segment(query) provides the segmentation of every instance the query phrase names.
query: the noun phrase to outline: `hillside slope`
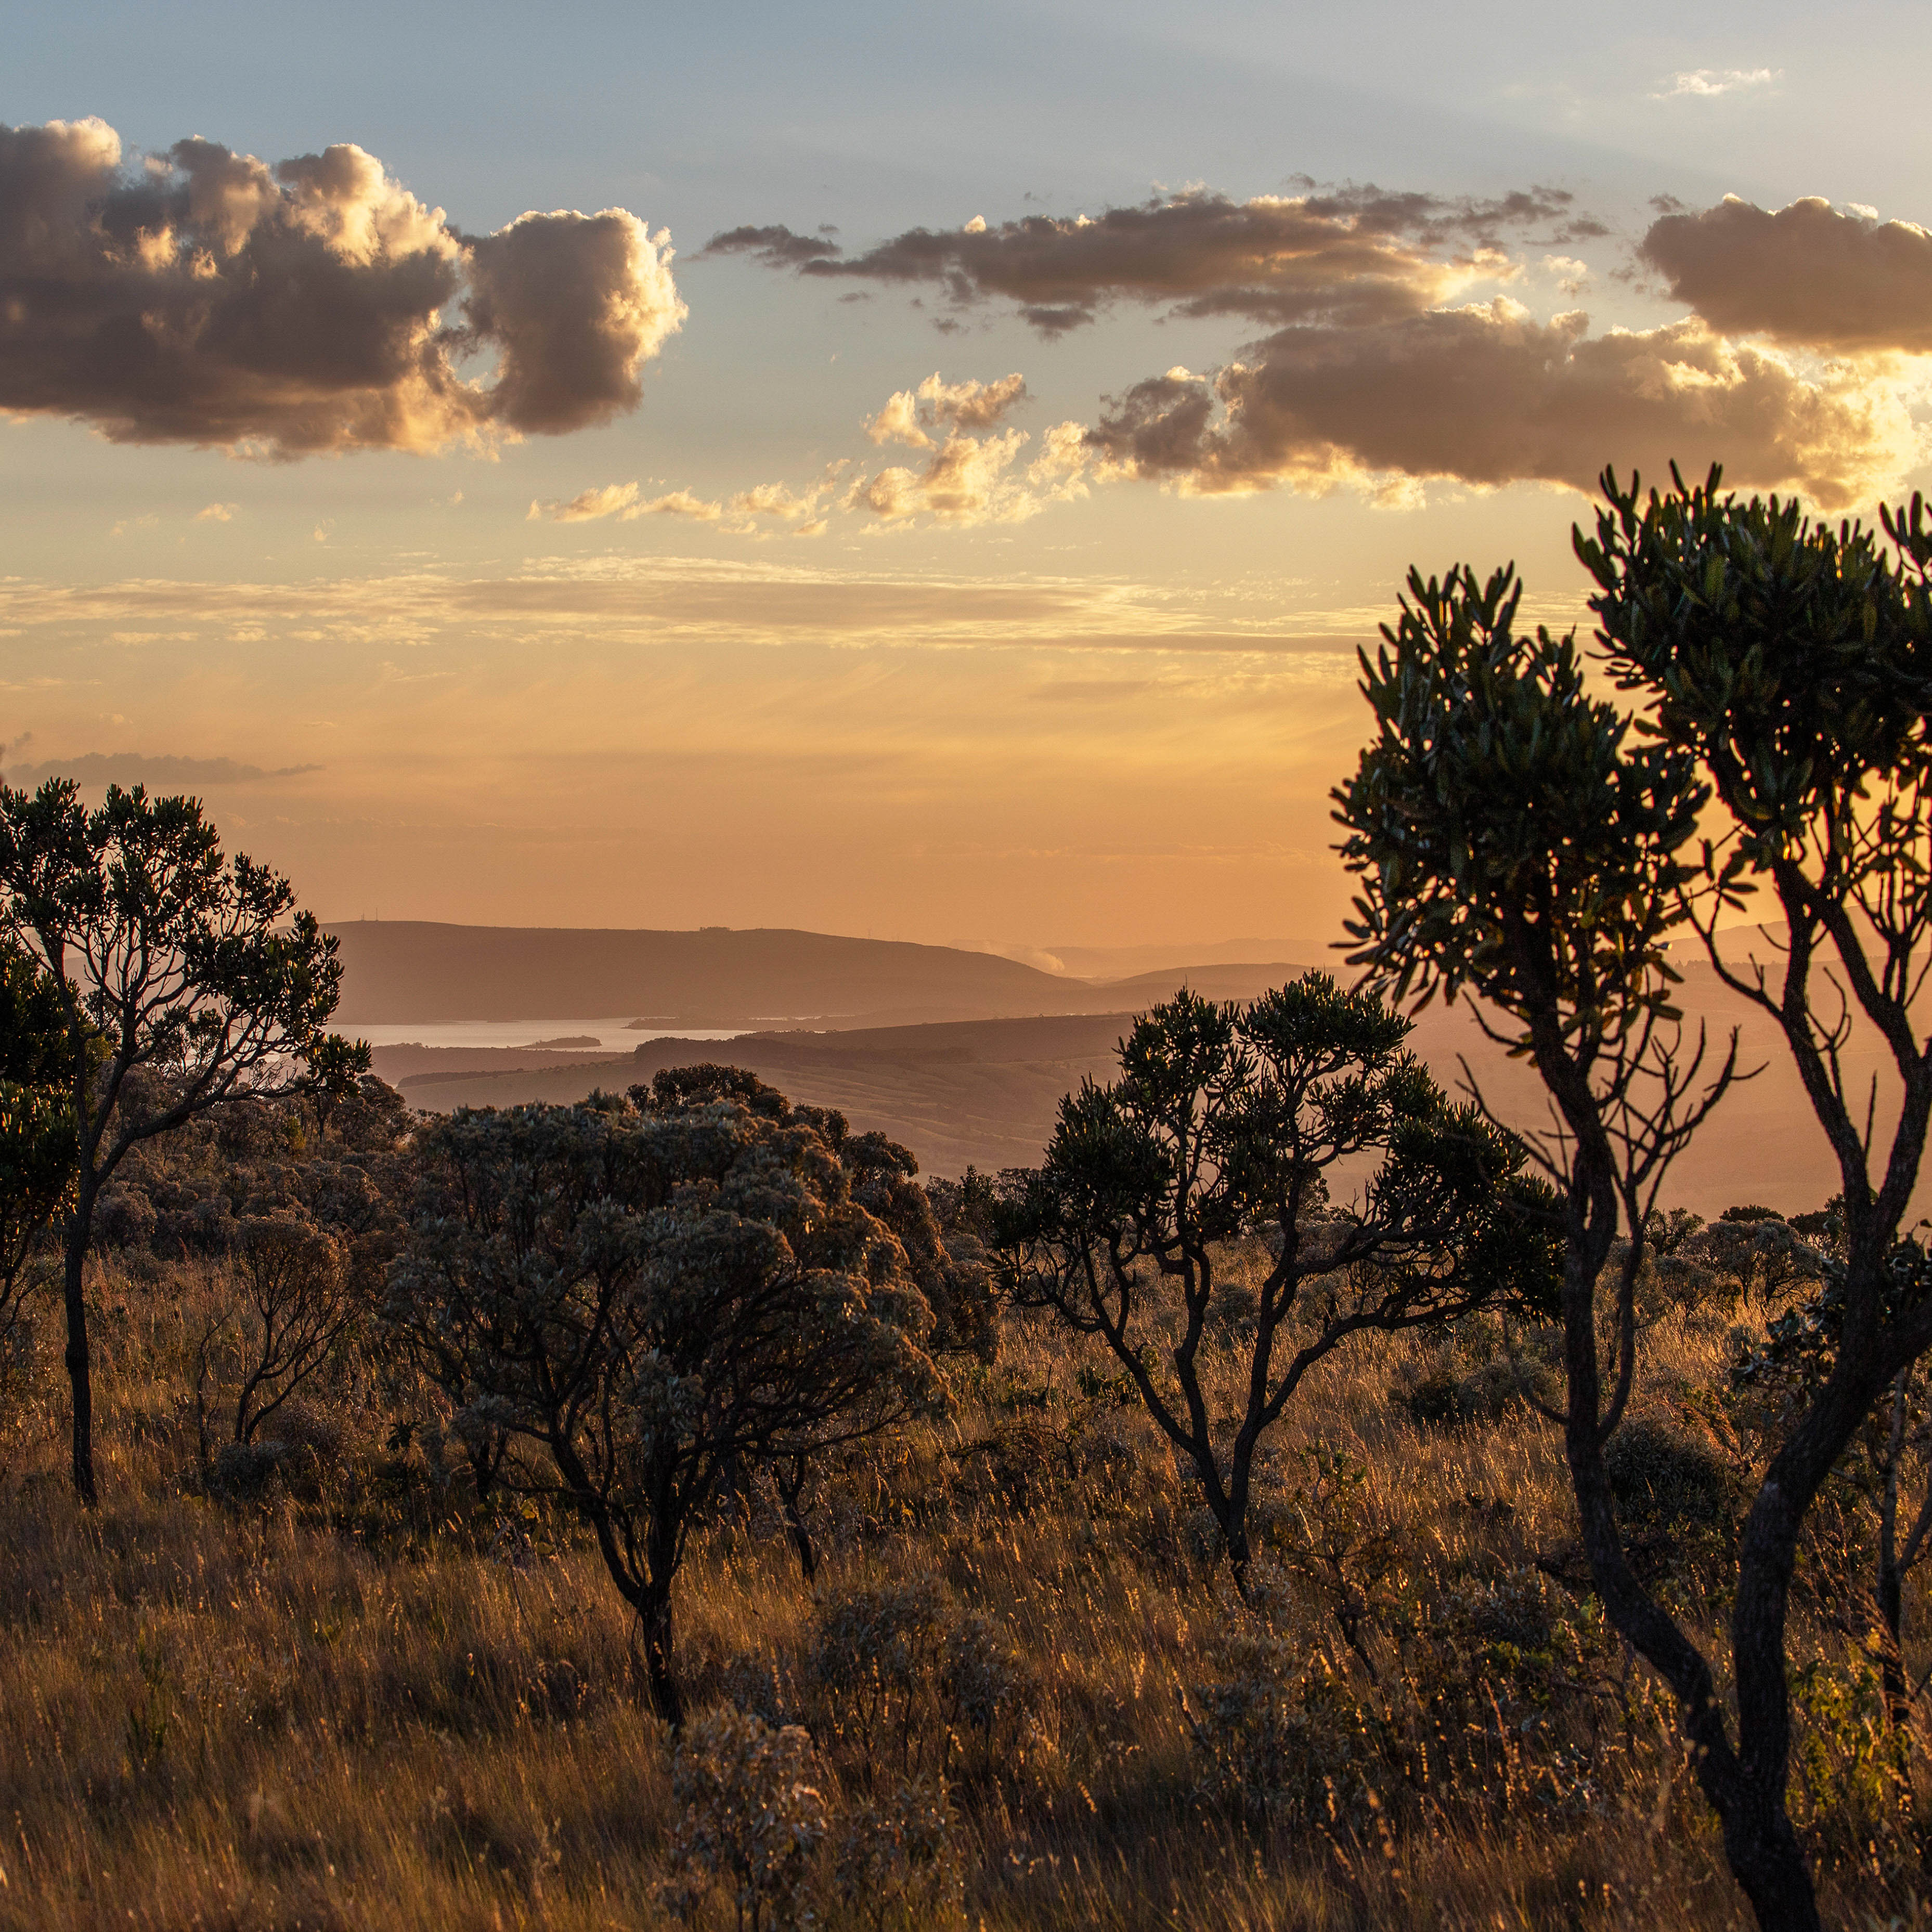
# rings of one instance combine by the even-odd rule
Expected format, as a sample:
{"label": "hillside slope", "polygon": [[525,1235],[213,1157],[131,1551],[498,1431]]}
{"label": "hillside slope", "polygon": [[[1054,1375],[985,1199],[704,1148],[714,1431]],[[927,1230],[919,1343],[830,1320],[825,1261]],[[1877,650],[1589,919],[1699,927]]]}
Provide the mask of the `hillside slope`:
{"label": "hillside slope", "polygon": [[[860,1130],[878,1130],[913,1149],[926,1172],[958,1174],[968,1163],[985,1170],[1037,1162],[1061,1097],[1087,1077],[1105,1079],[1114,1068],[1115,1044],[1132,1023],[1130,1013],[1012,1019],[827,1033],[748,1034],[729,1042],[652,1040],[622,1060],[592,1059],[578,1065],[493,1071],[418,1072],[401,1078],[402,1092],[413,1106],[434,1111],[538,1100],[560,1102],[580,1099],[596,1087],[620,1090],[667,1067],[718,1060],[748,1068],[796,1100],[841,1108]],[[506,1052],[506,1062],[528,1058]]]}

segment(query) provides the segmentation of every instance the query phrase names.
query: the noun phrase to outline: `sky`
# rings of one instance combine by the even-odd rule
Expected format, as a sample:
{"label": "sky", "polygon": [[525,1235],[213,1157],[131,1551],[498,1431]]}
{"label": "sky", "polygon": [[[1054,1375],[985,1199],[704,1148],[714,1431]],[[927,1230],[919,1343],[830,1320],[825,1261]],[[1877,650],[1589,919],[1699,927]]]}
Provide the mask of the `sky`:
{"label": "sky", "polygon": [[1931,299],[1932,137],[1920,109],[1932,14],[1906,5],[1624,5],[1613,15],[1541,5],[763,4],[334,7],[328,17],[235,4],[32,8],[5,0],[0,136],[0,767],[17,784],[56,773],[200,794],[231,845],[282,868],[322,916],[657,927],[782,926],[1008,950],[1198,944],[1239,933],[1306,960],[1335,939],[1348,900],[1328,802],[1365,735],[1354,652],[1391,614],[1408,569],[1517,563],[1539,618],[1586,617],[1569,537],[1600,468],[1725,464],[1730,481],[1856,514],[1924,484]]}

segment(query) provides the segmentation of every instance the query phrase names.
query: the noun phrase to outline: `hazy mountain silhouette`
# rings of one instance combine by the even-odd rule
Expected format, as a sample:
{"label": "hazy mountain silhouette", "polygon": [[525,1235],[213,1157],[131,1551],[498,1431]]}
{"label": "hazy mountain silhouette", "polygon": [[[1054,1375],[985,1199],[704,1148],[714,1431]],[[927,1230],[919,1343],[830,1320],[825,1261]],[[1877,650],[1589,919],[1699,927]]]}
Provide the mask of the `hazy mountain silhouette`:
{"label": "hazy mountain silhouette", "polygon": [[700,1027],[770,1025],[786,1021],[833,1027],[1089,1012],[1163,997],[1184,978],[1214,998],[1247,997],[1301,970],[1282,962],[1172,970],[1112,984],[1098,997],[1094,982],[1049,973],[997,956],[946,947],[778,929],[670,931],[484,927],[416,922],[355,921],[332,926],[346,970],[337,1023],[350,1030],[359,1024],[512,1019],[539,1015],[553,1021],[632,1015],[663,1025]]}

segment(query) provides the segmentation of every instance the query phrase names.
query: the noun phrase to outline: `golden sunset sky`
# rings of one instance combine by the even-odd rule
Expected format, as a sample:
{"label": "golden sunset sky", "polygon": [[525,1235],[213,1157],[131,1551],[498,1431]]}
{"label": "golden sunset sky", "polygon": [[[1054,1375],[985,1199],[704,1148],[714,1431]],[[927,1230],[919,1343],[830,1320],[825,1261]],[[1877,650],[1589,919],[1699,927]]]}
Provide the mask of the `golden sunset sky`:
{"label": "golden sunset sky", "polygon": [[1568,533],[1600,466],[1725,462],[1731,481],[1862,512],[1922,482],[1932,267],[1932,170],[1921,99],[1932,15],[1912,7],[1169,4],[334,7],[325,16],[188,0],[175,8],[10,8],[0,111],[0,742],[12,783],[59,772],[200,793],[233,845],[285,869],[321,915],[590,926],[783,925],[1014,951],[1262,937],[1284,958],[1316,958],[1346,904],[1326,802],[1364,733],[1353,654],[1390,609],[1407,567],[1519,562],[1540,616],[1582,613]]}

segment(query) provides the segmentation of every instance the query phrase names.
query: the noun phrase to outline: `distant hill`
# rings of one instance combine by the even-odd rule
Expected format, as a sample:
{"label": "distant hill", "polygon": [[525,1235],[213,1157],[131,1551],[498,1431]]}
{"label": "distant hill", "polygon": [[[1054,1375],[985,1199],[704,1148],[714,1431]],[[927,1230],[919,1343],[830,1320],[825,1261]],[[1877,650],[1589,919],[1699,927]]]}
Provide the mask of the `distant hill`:
{"label": "distant hill", "polygon": [[1058,961],[1061,972],[1099,983],[1176,968],[1232,964],[1270,958],[1281,950],[1279,943],[1257,937],[1213,942],[1106,946],[1049,944],[1040,950],[1046,956]]}
{"label": "distant hill", "polygon": [[1286,964],[1177,968],[1110,986],[1102,999],[1090,982],[1052,974],[1000,956],[950,948],[779,929],[669,931],[484,927],[416,922],[358,921],[332,926],[346,970],[338,1026],[542,1018],[556,1021],[631,1015],[664,1026],[765,1026],[788,1021],[838,1028],[1079,1012],[1165,997],[1184,980],[1216,998],[1246,998],[1300,970]]}
{"label": "distant hill", "polygon": [[[418,1108],[578,1100],[596,1086],[620,1090],[666,1066],[713,1060],[746,1066],[796,1100],[839,1107],[860,1130],[879,1129],[912,1148],[928,1172],[958,1174],[969,1162],[983,1170],[1038,1162],[1061,1097],[1088,1077],[1105,1082],[1117,1072],[1114,1046],[1149,1000],[1138,998],[1104,1013],[817,1032],[762,1032],[727,1040],[654,1040],[627,1057],[504,1049],[392,1048],[378,1049],[376,1066]],[[1820,1207],[1840,1185],[1831,1150],[1814,1118],[1783,1040],[1764,1014],[1723,987],[1706,965],[1688,965],[1679,995],[1691,1035],[1703,1025],[1713,1060],[1720,1058],[1733,1025],[1740,1030],[1740,1069],[1762,1070],[1736,1085],[1673,1168],[1662,1202],[1713,1216],[1728,1205],[1756,1202],[1790,1214]],[[1468,1016],[1436,1006],[1420,1018],[1412,1045],[1446,1088],[1456,1087],[1466,1058],[1492,1102],[1514,1124],[1532,1128],[1547,1118],[1545,1100],[1534,1070],[1488,1042]],[[1858,1038],[1846,1053],[1847,1084],[1861,1094],[1875,1075],[1879,1118],[1895,1118],[1897,1086],[1868,1039]],[[1914,1214],[1932,1208],[1932,1176],[1914,1203]]]}

